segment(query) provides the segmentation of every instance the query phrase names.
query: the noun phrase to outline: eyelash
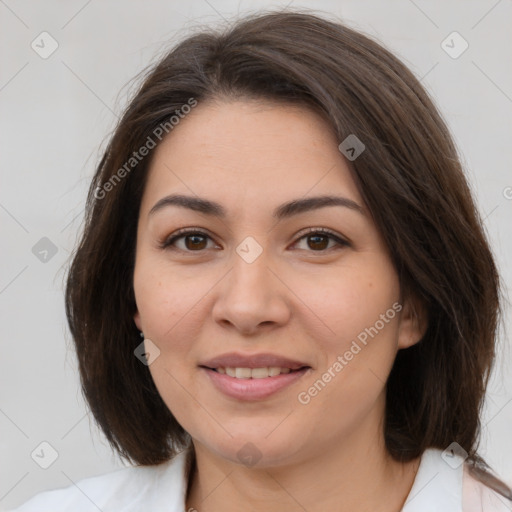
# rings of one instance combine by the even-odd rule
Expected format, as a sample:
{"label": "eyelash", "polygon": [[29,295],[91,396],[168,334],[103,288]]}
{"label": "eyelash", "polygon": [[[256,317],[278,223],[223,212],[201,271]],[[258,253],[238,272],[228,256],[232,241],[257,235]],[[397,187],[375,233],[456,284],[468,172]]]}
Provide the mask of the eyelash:
{"label": "eyelash", "polygon": [[[163,241],[160,245],[160,249],[177,250],[187,253],[204,252],[205,249],[197,250],[198,251],[178,249],[172,246],[176,241],[189,235],[200,235],[212,239],[208,233],[198,228],[183,228],[174,233]],[[343,239],[335,233],[325,228],[308,228],[308,230],[300,235],[295,243],[309,236],[316,234],[326,236],[337,243],[341,247],[346,247],[350,246],[349,242]],[[326,253],[334,248],[319,250],[318,251],[310,250],[308,252]]]}

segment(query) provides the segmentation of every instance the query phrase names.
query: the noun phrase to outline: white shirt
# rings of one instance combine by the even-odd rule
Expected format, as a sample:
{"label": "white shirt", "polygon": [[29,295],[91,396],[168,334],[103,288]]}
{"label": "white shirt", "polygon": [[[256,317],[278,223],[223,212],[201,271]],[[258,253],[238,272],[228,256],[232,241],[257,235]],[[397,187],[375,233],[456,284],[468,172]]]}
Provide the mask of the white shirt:
{"label": "white shirt", "polygon": [[[157,466],[128,467],[99,476],[82,479],[74,485],[61,489],[41,492],[12,512],[99,512],[187,512],[185,501],[188,477],[187,466],[187,451],[183,451],[170,461]],[[441,450],[430,448],[423,453],[418,471],[402,512],[512,512],[512,503],[471,476],[461,458],[456,454],[449,464],[441,457]]]}

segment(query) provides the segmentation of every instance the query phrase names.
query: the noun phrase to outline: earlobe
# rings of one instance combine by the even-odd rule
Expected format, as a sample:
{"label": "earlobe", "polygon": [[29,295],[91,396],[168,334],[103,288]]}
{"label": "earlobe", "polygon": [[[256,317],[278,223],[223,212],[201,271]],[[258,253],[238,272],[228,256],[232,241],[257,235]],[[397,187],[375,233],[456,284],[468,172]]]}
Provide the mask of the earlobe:
{"label": "earlobe", "polygon": [[398,338],[398,348],[401,349],[408,348],[419,342],[425,334],[428,326],[428,314],[427,309],[423,303],[419,299],[410,297],[409,299],[405,301],[401,316]]}
{"label": "earlobe", "polygon": [[137,311],[134,315],[133,317],[135,324],[136,325],[138,330],[141,331],[143,330],[141,326],[140,315],[141,314]]}

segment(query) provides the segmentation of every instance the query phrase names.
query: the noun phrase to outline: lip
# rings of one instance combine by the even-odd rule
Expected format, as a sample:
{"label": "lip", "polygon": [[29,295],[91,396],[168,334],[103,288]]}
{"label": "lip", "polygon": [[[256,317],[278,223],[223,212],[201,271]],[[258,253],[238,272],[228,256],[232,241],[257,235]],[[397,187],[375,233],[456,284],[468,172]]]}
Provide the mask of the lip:
{"label": "lip", "polygon": [[226,375],[228,374],[221,374],[210,368],[200,367],[201,371],[206,373],[210,380],[217,389],[229,397],[245,401],[255,401],[262,400],[293,384],[312,368],[307,367],[285,374],[280,374],[276,376],[257,379],[252,378],[248,379],[240,379]]}
{"label": "lip", "polygon": [[274,367],[289,368],[294,371],[309,365],[307,363],[294,360],[274,354],[268,353],[253,354],[251,355],[232,352],[215,357],[199,364],[199,366],[210,368],[210,369],[222,367],[241,368],[252,368]]}
{"label": "lip", "polygon": [[[262,400],[276,393],[293,384],[312,368],[307,363],[271,353],[245,354],[233,352],[217,356],[199,364],[201,371],[205,373],[216,388],[224,394],[232,398],[245,401],[253,401]],[[276,376],[257,379],[240,379],[216,372],[214,369],[219,367],[242,368],[258,368],[271,367],[290,368],[292,372],[285,374],[280,374]]]}

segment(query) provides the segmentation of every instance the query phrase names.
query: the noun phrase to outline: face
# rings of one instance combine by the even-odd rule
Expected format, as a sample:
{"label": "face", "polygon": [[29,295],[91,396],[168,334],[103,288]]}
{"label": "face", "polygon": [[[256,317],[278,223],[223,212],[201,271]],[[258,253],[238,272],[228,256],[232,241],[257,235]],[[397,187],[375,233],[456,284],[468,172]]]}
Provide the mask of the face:
{"label": "face", "polygon": [[401,303],[399,282],[386,247],[363,201],[335,137],[322,117],[304,108],[248,100],[200,104],[156,147],[140,209],[134,278],[137,311],[133,320],[160,352],[149,368],[157,388],[167,406],[194,442],[220,457],[239,463],[248,456],[266,466],[290,463],[357,438],[374,438],[382,429],[385,383],[398,350],[418,341],[406,304]]}

